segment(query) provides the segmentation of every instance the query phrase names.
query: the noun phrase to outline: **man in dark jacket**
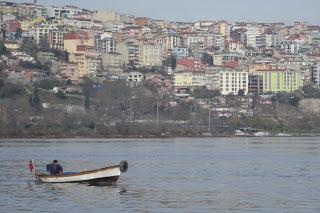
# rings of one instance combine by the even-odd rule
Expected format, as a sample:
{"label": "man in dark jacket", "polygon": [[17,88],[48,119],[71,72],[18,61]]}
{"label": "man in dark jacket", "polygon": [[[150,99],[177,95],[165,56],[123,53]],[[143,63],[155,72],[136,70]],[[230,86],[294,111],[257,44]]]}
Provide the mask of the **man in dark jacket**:
{"label": "man in dark jacket", "polygon": [[52,164],[48,164],[46,167],[47,171],[51,174],[49,175],[54,175],[63,174],[63,169],[61,165],[57,163],[59,162],[56,160],[54,160]]}

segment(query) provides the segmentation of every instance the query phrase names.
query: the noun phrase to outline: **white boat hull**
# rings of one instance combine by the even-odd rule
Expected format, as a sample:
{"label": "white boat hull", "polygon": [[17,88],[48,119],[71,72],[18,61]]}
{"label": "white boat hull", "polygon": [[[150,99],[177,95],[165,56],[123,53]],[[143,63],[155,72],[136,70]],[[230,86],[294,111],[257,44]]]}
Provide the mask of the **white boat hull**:
{"label": "white boat hull", "polygon": [[37,180],[44,183],[58,183],[89,182],[116,182],[120,176],[121,173],[127,171],[128,166],[127,162],[121,162],[120,165],[108,167],[103,168],[95,170],[83,171],[78,173],[66,174],[54,175],[50,175],[38,173],[35,174]]}

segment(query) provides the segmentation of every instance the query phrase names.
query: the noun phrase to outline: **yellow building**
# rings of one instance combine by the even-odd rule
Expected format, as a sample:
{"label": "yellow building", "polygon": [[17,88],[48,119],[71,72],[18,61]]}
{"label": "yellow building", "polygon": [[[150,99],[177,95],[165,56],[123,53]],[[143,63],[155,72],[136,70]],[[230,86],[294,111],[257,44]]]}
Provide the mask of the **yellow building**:
{"label": "yellow building", "polygon": [[166,21],[162,20],[154,20],[155,24],[157,25],[162,29],[166,28],[170,28],[170,23]]}
{"label": "yellow building", "polygon": [[69,61],[78,65],[79,71],[79,76],[80,78],[87,77],[94,77],[97,75],[99,64],[100,66],[100,61],[96,50],[95,47],[87,47],[85,50],[85,51],[77,53],[73,53],[69,55]]}
{"label": "yellow building", "polygon": [[19,21],[21,25],[21,30],[23,31],[27,31],[31,28],[33,27],[33,22],[32,24],[31,20],[21,20]]}
{"label": "yellow building", "polygon": [[313,40],[313,36],[311,32],[307,32],[309,33],[306,33],[306,43],[310,45],[312,45]]}
{"label": "yellow building", "polygon": [[0,3],[0,14],[10,14],[17,15],[18,13],[18,8],[16,3],[8,2],[3,2],[5,1],[1,2]]}
{"label": "yellow building", "polygon": [[42,23],[46,22],[46,19],[43,17],[35,17],[37,18],[26,20],[28,19],[24,19],[19,21],[21,25],[21,30],[23,31],[27,31],[31,28],[33,27],[38,23]]}
{"label": "yellow building", "polygon": [[162,47],[161,45],[153,44],[140,44],[139,47],[139,65],[142,66],[162,66]]}
{"label": "yellow building", "polygon": [[19,44],[15,42],[10,42],[8,41],[4,43],[4,45],[7,49],[14,50],[19,49],[20,48],[20,44]]}
{"label": "yellow building", "polygon": [[273,63],[268,62],[264,63],[258,63],[250,64],[249,67],[249,72],[264,71],[280,70],[285,69],[285,65],[283,64],[277,63]]}
{"label": "yellow building", "polygon": [[177,87],[192,87],[193,85],[193,73],[191,72],[177,72],[176,74],[175,72],[174,79],[174,86]]}
{"label": "yellow building", "polygon": [[78,66],[79,71],[79,75],[77,75],[81,78],[82,78],[88,75],[86,68],[85,61],[85,54],[83,53],[76,53],[74,54],[70,54],[69,57],[69,62],[74,63],[76,63]]}
{"label": "yellow building", "polygon": [[268,71],[258,72],[259,74],[263,76],[263,91],[266,92],[292,92],[299,89],[302,85],[300,72],[291,70],[286,70],[282,71]]}
{"label": "yellow building", "polygon": [[215,24],[214,25],[215,31],[220,34],[225,38],[228,40],[228,39],[230,35],[230,26],[228,22],[226,21],[222,21],[224,20],[220,21]]}

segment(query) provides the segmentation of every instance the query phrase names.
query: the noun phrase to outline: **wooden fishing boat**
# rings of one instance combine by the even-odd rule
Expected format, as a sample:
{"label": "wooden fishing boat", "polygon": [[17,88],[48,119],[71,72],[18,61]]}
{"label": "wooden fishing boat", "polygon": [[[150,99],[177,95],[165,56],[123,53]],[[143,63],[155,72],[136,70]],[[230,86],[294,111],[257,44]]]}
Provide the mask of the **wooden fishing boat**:
{"label": "wooden fishing boat", "polygon": [[119,178],[121,173],[126,172],[128,169],[128,163],[125,161],[121,161],[119,165],[116,165],[102,168],[93,170],[89,170],[75,173],[67,173],[56,175],[50,175],[43,173],[37,172],[36,168],[34,173],[37,181],[45,183],[87,183],[91,184],[108,183],[115,183]]}

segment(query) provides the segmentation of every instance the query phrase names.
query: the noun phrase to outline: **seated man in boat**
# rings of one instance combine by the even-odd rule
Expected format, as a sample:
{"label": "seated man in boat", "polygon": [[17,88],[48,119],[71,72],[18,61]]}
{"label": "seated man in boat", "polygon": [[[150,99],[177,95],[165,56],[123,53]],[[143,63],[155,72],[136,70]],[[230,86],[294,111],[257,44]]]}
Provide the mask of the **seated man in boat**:
{"label": "seated man in boat", "polygon": [[63,174],[63,169],[61,165],[57,163],[59,162],[56,160],[54,160],[52,164],[48,164],[46,167],[47,171],[51,174],[49,175],[54,175]]}

